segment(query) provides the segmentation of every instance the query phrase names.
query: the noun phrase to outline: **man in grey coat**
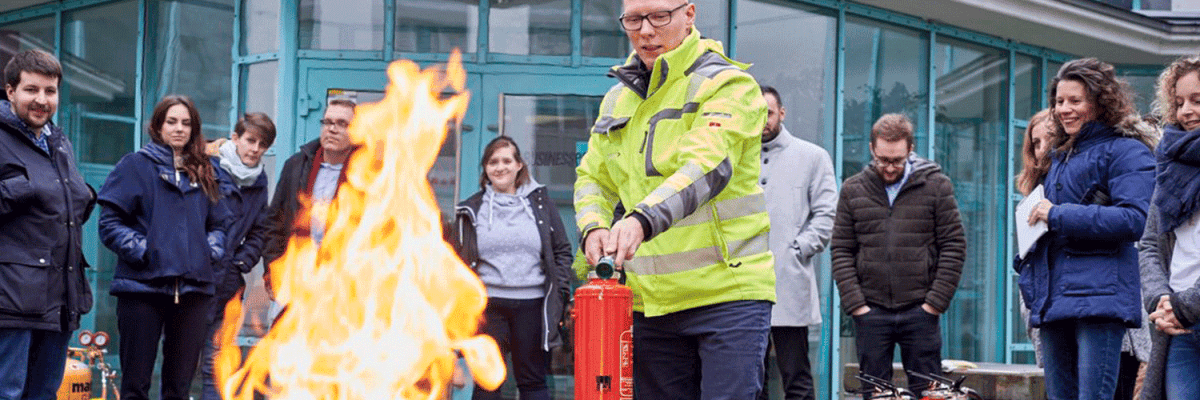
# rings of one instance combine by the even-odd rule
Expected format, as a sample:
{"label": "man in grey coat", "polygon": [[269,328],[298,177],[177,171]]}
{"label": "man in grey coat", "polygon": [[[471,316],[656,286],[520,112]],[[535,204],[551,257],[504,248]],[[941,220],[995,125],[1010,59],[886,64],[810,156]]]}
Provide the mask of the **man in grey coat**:
{"label": "man in grey coat", "polygon": [[[821,324],[820,305],[815,271],[816,257],[828,244],[831,237],[837,201],[836,179],[830,155],[819,146],[793,136],[782,124],[786,111],[776,90],[769,86],[761,86],[762,91],[768,105],[768,115],[762,138],[763,145],[760,183],[766,196],[770,221],[769,246],[775,257],[776,288],[777,302],[772,311],[771,344],[775,351],[785,399],[814,399],[814,388],[808,354],[808,327]],[[759,399],[769,399],[765,385]]]}

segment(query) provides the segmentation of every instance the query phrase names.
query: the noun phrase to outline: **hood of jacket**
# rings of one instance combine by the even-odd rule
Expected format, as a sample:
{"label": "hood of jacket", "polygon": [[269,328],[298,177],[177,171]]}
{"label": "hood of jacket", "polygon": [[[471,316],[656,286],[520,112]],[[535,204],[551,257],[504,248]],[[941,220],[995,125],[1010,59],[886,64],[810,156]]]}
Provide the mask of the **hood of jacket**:
{"label": "hood of jacket", "polygon": [[[1116,126],[1109,126],[1094,120],[1086,123],[1081,129],[1071,151],[1075,151],[1089,145],[1097,143],[1113,136],[1131,138],[1137,140],[1145,145],[1150,149],[1156,148],[1163,132],[1157,127],[1144,121],[1135,114],[1122,119]],[[1055,151],[1055,155],[1061,155],[1061,151]]]}
{"label": "hood of jacket", "polygon": [[636,52],[632,52],[624,64],[615,66],[610,69],[608,76],[614,77],[620,80],[643,99],[647,98],[652,95],[668,81],[674,78],[681,78],[691,72],[689,69],[698,58],[707,53],[712,52],[718,54],[727,62],[745,71],[752,64],[742,63],[726,57],[721,42],[715,40],[702,37],[697,29],[693,27],[690,33],[678,47],[659,56],[655,61],[653,66],[646,66],[638,56]]}

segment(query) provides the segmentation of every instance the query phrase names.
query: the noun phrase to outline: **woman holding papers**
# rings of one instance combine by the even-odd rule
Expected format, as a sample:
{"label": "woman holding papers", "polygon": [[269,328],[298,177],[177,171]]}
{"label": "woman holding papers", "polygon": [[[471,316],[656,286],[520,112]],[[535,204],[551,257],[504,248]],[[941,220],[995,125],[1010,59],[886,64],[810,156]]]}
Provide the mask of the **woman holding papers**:
{"label": "woman holding papers", "polygon": [[1195,327],[1200,318],[1200,214],[1197,210],[1200,205],[1200,56],[1188,56],[1175,61],[1159,77],[1155,107],[1165,122],[1163,139],[1155,154],[1157,160],[1156,185],[1151,201],[1144,233],[1140,243],[1143,305],[1150,314],[1150,323],[1154,326],[1153,349],[1141,398],[1150,400],[1195,398],[1200,391],[1200,375],[1195,371],[1200,362],[1200,338]]}
{"label": "woman holding papers", "polygon": [[1156,142],[1155,130],[1140,120],[1133,108],[1127,83],[1117,80],[1112,65],[1090,58],[1070,61],[1059,70],[1050,88],[1056,138],[1050,154],[1051,164],[1043,183],[1045,199],[1038,203],[1028,217],[1027,223],[1046,222],[1049,229],[1026,255],[1027,262],[1019,264],[1021,294],[1031,311],[1030,324],[1041,329],[1048,399],[1110,399],[1115,393],[1122,341],[1127,329],[1141,326],[1138,256],[1134,244],[1142,234],[1153,185],[1154,162],[1151,150]]}
{"label": "woman holding papers", "polygon": [[[1047,156],[1051,146],[1054,127],[1051,117],[1051,108],[1040,110],[1030,118],[1024,136],[1022,147],[1022,169],[1016,180],[1017,190],[1024,196],[1029,196],[1032,191],[1041,184],[1050,167],[1050,162]],[[1025,321],[1026,331],[1034,347],[1036,361],[1038,366],[1042,366],[1042,344],[1039,336],[1040,332],[1029,324],[1029,310],[1022,299],[1021,306],[1022,317]],[[1027,262],[1029,258],[1022,258],[1019,254],[1014,261],[1014,266],[1017,271],[1022,271],[1022,262]],[[1028,223],[1018,219],[1017,224]]]}

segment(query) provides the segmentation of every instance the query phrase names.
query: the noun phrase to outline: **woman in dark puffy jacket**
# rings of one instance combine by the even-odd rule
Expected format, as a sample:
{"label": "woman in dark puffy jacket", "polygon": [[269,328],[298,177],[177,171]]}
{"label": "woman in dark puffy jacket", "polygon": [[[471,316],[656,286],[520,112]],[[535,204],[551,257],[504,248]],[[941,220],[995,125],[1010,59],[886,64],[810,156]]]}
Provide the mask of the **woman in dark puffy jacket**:
{"label": "woman in dark puffy jacket", "polygon": [[214,338],[224,321],[224,308],[246,285],[242,274],[249,273],[261,258],[267,229],[265,223],[268,194],[268,178],[261,158],[275,140],[276,132],[273,122],[265,113],[251,112],[243,115],[236,124],[229,140],[218,140],[209,146],[208,153],[218,158],[220,167],[231,180],[230,185],[222,185],[223,202],[231,213],[231,220],[224,244],[226,251],[224,257],[214,262],[215,296],[206,335],[211,341],[202,352],[201,370],[204,383],[201,400],[219,400],[220,396],[214,381],[214,358],[221,342]]}
{"label": "woman in dark puffy jacket", "polygon": [[1165,69],[1159,77],[1155,106],[1165,122],[1163,139],[1156,152],[1157,166],[1154,191],[1144,234],[1140,243],[1143,305],[1150,314],[1150,322],[1154,327],[1152,352],[1141,397],[1147,400],[1194,399],[1200,392],[1200,332],[1197,328],[1200,322],[1200,54],[1180,58]]}
{"label": "woman in dark puffy jacket", "polygon": [[[566,302],[570,295],[570,266],[574,258],[560,217],[544,186],[533,180],[516,144],[511,138],[502,136],[491,141],[485,148],[482,162],[481,191],[457,205],[457,233],[454,244],[460,256],[480,277],[488,293],[488,303],[484,315],[483,332],[495,339],[503,353],[511,353],[513,368],[521,400],[550,400],[546,377],[549,366],[549,351],[561,344],[560,329]],[[500,390],[488,392],[476,386],[473,399],[500,399]]]}
{"label": "woman in dark puffy jacket", "polygon": [[1150,151],[1156,142],[1156,131],[1141,121],[1132,107],[1128,86],[1116,78],[1112,65],[1091,58],[1069,61],[1059,70],[1050,88],[1057,142],[1051,154],[1051,166],[1043,182],[1046,198],[1034,208],[1027,223],[1047,222],[1049,229],[1019,266],[1021,293],[1031,311],[1030,324],[1040,329],[1048,399],[1110,399],[1114,393],[1119,366],[1122,339],[1127,329],[1141,325],[1138,255],[1134,245],[1143,230],[1153,184],[1154,161]]}
{"label": "woman in dark puffy jacket", "polygon": [[191,100],[183,96],[167,96],[155,107],[149,128],[150,141],[139,151],[124,156],[109,175],[99,194],[99,202],[102,207],[99,223],[100,240],[119,257],[110,291],[117,299],[117,317],[122,371],[121,398],[128,400],[147,399],[160,340],[163,354],[161,399],[188,399],[188,392],[203,345],[214,294],[213,260],[221,260],[229,215],[220,201],[220,168],[205,153],[199,115]]}

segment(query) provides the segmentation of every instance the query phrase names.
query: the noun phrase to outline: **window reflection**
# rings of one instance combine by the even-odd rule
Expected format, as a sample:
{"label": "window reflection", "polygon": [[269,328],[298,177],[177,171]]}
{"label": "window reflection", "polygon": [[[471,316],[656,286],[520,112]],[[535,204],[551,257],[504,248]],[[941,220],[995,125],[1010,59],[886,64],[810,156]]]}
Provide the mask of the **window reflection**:
{"label": "window reflection", "polygon": [[135,149],[134,134],[140,130],[135,125],[135,91],[138,24],[137,1],[126,1],[117,3],[63,13],[63,46],[60,60],[64,69],[64,87],[60,100],[60,115],[69,110],[73,130],[80,132],[76,145],[83,163],[114,164],[126,153]]}
{"label": "window reflection", "polygon": [[628,38],[617,20],[622,13],[622,0],[588,0],[583,3],[582,28],[582,56],[611,57],[626,58],[630,51]]}
{"label": "window reflection", "polygon": [[[749,71],[759,83],[775,87],[780,93],[782,103],[787,110],[784,124],[793,135],[830,149],[833,142],[833,104],[831,104],[835,81],[836,17],[805,8],[792,8],[759,1],[742,1],[738,9],[738,61],[754,64]],[[790,32],[779,36],[777,32]]]}
{"label": "window reflection", "polygon": [[[729,0],[693,0],[692,3],[695,4],[697,15],[695,25],[702,35],[705,37],[721,41],[725,46],[728,46],[729,5]],[[727,47],[726,52],[730,49]]]}
{"label": "window reflection", "polygon": [[239,0],[243,3],[241,12],[243,17],[241,23],[242,39],[241,54],[255,54],[278,51],[279,47],[279,22],[280,0]]}
{"label": "window reflection", "polygon": [[946,314],[944,328],[949,358],[976,360],[995,359],[1002,354],[988,343],[994,339],[985,332],[1002,332],[1003,313],[991,305],[1000,295],[994,265],[1006,265],[1008,257],[997,244],[1006,242],[1005,231],[994,228],[1006,224],[1006,205],[1009,200],[1007,185],[1010,178],[1006,166],[1008,59],[1008,52],[947,39],[940,39],[935,53],[936,85],[936,160],[953,182],[967,240],[967,256],[957,294]]}
{"label": "window reflection", "polygon": [[299,11],[300,47],[304,49],[335,50],[379,50],[383,49],[384,17],[384,1],[372,0],[300,0]]}
{"label": "window reflection", "polygon": [[477,44],[479,4],[478,0],[399,0],[396,5],[396,19],[395,50],[407,52],[450,53],[455,47],[466,53],[475,53]]}
{"label": "window reflection", "polygon": [[928,64],[928,41],[926,35],[920,32],[889,26],[866,20],[848,18],[845,32],[844,137],[842,180],[860,172],[869,159],[869,132],[875,120],[885,113],[902,113],[912,120],[917,135],[916,152],[923,154],[927,144]]}
{"label": "window reflection", "polygon": [[571,55],[570,33],[571,7],[571,0],[490,0],[489,23],[489,52],[522,55]]}
{"label": "window reflection", "polygon": [[1014,117],[1018,119],[1027,120],[1042,108],[1041,104],[1044,99],[1039,82],[1042,76],[1039,60],[1030,56],[1018,54],[1015,58],[1014,102],[1015,106]]}
{"label": "window reflection", "polygon": [[216,2],[169,1],[148,3],[149,12],[157,17],[154,31],[148,39],[145,56],[147,76],[145,83],[144,115],[147,120],[158,100],[169,94],[183,94],[192,98],[200,114],[204,135],[210,139],[228,136],[230,131],[229,112],[233,107],[231,92],[231,70],[232,58],[229,47],[233,40],[233,7],[230,0],[227,5]]}
{"label": "window reflection", "polygon": [[0,28],[0,61],[0,65],[6,65],[13,55],[23,50],[30,49],[39,49],[47,51],[53,54],[54,39],[55,33],[54,18],[44,18],[6,25]]}

